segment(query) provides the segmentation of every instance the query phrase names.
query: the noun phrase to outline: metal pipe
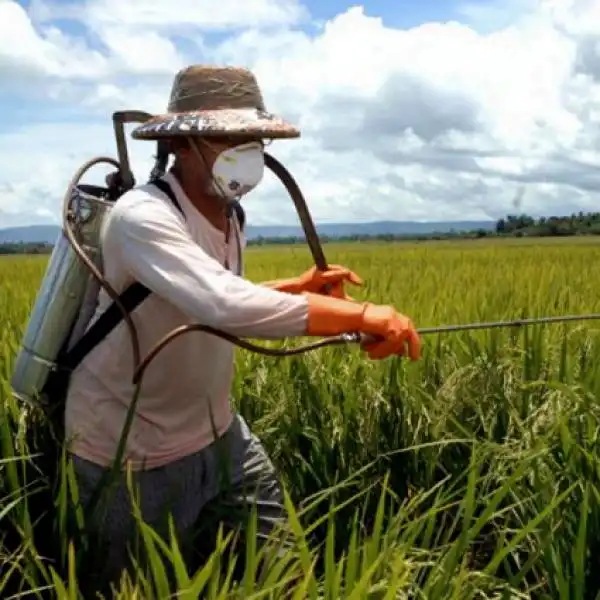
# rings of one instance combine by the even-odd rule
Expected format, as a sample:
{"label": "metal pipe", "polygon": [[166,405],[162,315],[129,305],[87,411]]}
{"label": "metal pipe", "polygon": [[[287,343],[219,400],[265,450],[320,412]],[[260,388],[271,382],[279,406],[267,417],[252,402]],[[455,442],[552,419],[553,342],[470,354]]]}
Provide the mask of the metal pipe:
{"label": "metal pipe", "polygon": [[[174,339],[190,331],[202,331],[222,338],[247,350],[270,356],[282,357],[296,355],[327,346],[355,343],[365,344],[375,339],[359,333],[349,333],[327,338],[295,348],[281,349],[263,347],[210,327],[199,324],[188,325],[174,329],[155,345],[142,360],[137,354],[135,328],[127,314],[126,321],[133,336],[134,355],[136,353],[134,383],[139,384],[145,370],[160,351]],[[327,262],[320,240],[305,199],[296,181],[286,168],[271,155],[265,152],[265,165],[280,179],[293,201],[304,231],[315,265],[322,270],[327,269]],[[419,335],[427,335],[462,331],[526,326],[527,325],[585,320],[600,320],[600,313],[586,315],[571,315],[479,323],[440,326],[417,329]],[[124,124],[131,122],[142,122],[150,118],[150,114],[139,111],[121,111],[113,114],[122,183],[126,186],[133,178],[131,172],[124,133]],[[83,250],[72,236],[68,235],[69,240],[86,265],[91,266]],[[101,283],[113,298],[115,294],[103,277]],[[76,181],[72,181],[69,190],[76,186]],[[97,279],[100,274],[96,271],[94,275]],[[82,174],[83,168],[78,175]]]}

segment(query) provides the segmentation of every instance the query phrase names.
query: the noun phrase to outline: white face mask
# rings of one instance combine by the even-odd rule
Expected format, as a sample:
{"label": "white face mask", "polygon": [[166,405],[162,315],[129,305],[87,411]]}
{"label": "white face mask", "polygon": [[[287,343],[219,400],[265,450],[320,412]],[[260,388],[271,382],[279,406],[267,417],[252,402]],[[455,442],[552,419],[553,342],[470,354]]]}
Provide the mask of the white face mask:
{"label": "white face mask", "polygon": [[264,172],[264,157],[263,146],[257,142],[250,142],[221,152],[217,157],[212,168],[213,181],[211,188],[214,193],[224,198],[231,199],[245,195],[257,186],[262,179]]}

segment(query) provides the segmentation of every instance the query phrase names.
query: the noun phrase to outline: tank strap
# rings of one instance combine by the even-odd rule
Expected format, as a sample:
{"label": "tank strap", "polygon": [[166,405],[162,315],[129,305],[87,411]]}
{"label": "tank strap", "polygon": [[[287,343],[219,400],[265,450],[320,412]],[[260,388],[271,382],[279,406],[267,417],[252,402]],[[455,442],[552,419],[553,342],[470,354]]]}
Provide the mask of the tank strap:
{"label": "tank strap", "polygon": [[[108,308],[95,322],[66,354],[58,361],[61,367],[70,371],[74,370],[93,349],[123,320],[123,313],[114,301]],[[148,288],[139,282],[135,282],[128,287],[119,295],[119,300],[129,315],[151,292]]]}
{"label": "tank strap", "polygon": [[[168,196],[171,201],[180,212],[185,216],[185,215],[171,188],[167,182],[158,178],[150,179],[150,183],[154,185],[161,190],[164,194]],[[243,231],[245,224],[245,212],[241,204],[237,200],[230,205],[236,213],[240,228]]]}
{"label": "tank strap", "polygon": [[167,182],[159,178],[150,179],[150,183],[156,187],[166,195],[171,201],[173,205],[177,208],[185,219],[185,214],[182,209],[180,204],[171,188]]}
{"label": "tank strap", "polygon": [[237,201],[233,203],[233,209],[235,210],[241,231],[245,230],[244,229],[245,223],[245,212],[241,204]]}

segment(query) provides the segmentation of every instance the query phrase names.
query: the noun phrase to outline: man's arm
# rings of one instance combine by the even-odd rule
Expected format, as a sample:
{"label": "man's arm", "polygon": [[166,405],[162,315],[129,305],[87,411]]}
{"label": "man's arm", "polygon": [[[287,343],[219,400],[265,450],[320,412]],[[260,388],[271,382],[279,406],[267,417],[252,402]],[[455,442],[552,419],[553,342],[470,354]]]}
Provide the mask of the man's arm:
{"label": "man's arm", "polygon": [[131,276],[157,294],[166,299],[195,321],[238,336],[271,339],[303,335],[307,327],[308,303],[304,296],[287,294],[256,284],[237,276],[226,269],[194,242],[183,223],[168,206],[154,200],[142,198],[113,207],[110,242],[117,245],[125,267]]}

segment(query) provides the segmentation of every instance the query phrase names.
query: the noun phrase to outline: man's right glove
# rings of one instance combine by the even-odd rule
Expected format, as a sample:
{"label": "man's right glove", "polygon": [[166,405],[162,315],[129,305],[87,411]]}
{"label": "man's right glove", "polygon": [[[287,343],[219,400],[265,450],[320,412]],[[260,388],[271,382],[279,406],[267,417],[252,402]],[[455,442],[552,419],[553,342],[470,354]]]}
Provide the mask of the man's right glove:
{"label": "man's right glove", "polygon": [[368,303],[359,303],[318,294],[304,293],[308,301],[309,310],[306,336],[331,336],[346,333],[358,332],[375,337],[375,341],[362,345],[371,359],[382,359],[392,355],[404,356],[407,352],[412,360],[420,359],[421,345],[420,336],[409,318],[397,312],[393,307]]}

